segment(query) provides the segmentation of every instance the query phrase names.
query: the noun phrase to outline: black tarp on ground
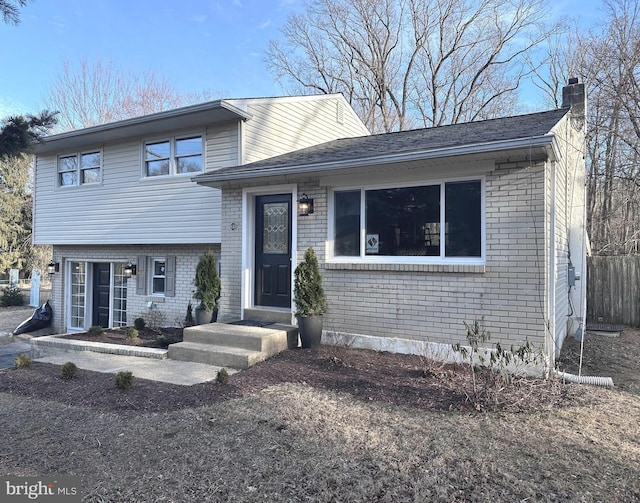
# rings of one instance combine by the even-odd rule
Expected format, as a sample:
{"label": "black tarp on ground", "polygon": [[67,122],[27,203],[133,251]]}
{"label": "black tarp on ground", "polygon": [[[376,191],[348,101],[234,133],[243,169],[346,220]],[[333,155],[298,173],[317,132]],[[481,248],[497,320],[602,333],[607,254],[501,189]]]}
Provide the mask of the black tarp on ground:
{"label": "black tarp on ground", "polygon": [[50,325],[52,321],[53,313],[48,301],[46,303],[34,310],[33,315],[28,319],[24,321],[13,331],[13,335],[17,335],[30,332],[44,328]]}

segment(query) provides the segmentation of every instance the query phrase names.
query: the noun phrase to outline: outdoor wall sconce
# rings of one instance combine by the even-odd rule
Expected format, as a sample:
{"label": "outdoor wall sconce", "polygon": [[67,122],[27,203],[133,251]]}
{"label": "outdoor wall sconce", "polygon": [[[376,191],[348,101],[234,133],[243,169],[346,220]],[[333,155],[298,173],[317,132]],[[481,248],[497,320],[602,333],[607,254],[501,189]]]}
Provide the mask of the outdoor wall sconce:
{"label": "outdoor wall sconce", "polygon": [[314,200],[308,197],[306,193],[303,193],[301,198],[298,200],[299,210],[299,216],[307,216],[314,213]]}
{"label": "outdoor wall sconce", "polygon": [[49,275],[52,275],[59,272],[60,270],[60,266],[59,262],[55,262],[51,261],[47,266],[47,271]]}
{"label": "outdoor wall sconce", "polygon": [[123,272],[124,276],[128,279],[136,275],[137,271],[137,269],[136,265],[131,263],[132,262],[128,262],[124,267]]}

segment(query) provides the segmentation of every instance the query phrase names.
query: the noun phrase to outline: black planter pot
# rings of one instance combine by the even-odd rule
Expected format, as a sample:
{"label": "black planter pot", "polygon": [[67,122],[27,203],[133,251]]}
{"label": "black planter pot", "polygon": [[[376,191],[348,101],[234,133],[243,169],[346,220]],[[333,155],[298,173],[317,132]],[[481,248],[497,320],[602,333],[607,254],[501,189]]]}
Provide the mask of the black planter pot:
{"label": "black planter pot", "polygon": [[196,308],[195,311],[195,321],[196,325],[209,324],[207,323],[217,322],[218,310],[216,307],[214,310],[207,310]]}
{"label": "black planter pot", "polygon": [[320,346],[323,326],[323,319],[322,315],[313,315],[311,316],[297,316],[298,324],[300,335],[301,344],[303,348],[314,348]]}

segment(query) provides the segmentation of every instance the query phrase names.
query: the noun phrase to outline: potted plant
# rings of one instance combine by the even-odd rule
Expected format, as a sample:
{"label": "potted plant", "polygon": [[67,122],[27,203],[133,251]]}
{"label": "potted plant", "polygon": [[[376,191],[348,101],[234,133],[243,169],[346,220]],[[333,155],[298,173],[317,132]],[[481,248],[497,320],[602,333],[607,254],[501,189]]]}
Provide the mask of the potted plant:
{"label": "potted plant", "polygon": [[204,324],[216,321],[218,312],[217,304],[220,297],[220,281],[216,266],[216,259],[211,250],[208,250],[206,254],[201,257],[196,269],[195,278],[194,282],[196,289],[193,297],[201,302],[195,309],[195,318],[196,324]]}
{"label": "potted plant", "polygon": [[314,249],[309,247],[304,254],[304,260],[296,267],[294,285],[294,299],[296,306],[296,313],[302,348],[312,348],[320,344],[323,325],[323,315],[326,311],[326,300],[322,285],[322,279]]}

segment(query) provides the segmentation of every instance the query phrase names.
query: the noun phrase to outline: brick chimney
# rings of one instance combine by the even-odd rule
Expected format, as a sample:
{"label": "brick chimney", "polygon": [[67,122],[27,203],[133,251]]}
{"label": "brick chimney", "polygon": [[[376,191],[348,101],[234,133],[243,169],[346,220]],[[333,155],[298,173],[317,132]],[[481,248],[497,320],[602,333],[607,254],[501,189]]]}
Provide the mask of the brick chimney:
{"label": "brick chimney", "polygon": [[586,101],[585,87],[584,83],[579,83],[578,77],[569,78],[568,85],[564,86],[562,92],[562,108],[570,108],[574,115],[585,115]]}

